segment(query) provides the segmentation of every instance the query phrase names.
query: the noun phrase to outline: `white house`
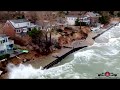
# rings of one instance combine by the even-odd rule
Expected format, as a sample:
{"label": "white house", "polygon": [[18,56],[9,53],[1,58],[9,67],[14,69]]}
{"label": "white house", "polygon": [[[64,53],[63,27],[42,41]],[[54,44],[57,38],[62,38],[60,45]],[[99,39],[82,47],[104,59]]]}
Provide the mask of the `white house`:
{"label": "white house", "polygon": [[47,31],[52,30],[52,29],[57,27],[58,25],[59,24],[55,22],[57,21],[51,22],[47,20],[40,20],[35,23],[40,26],[41,26],[41,30],[43,30]]}
{"label": "white house", "polygon": [[67,16],[66,18],[68,26],[69,25],[75,25],[75,22],[77,18],[76,16]]}
{"label": "white house", "polygon": [[1,34],[0,37],[0,55],[7,53],[8,51],[13,49],[14,41],[12,40],[7,39],[9,38],[9,37],[3,34]]}
{"label": "white house", "polygon": [[67,15],[66,18],[67,24],[70,25],[75,25],[75,22],[77,18],[82,22],[86,22],[84,23],[88,24],[90,23],[90,19],[86,16],[81,16],[80,18],[80,15]]}
{"label": "white house", "polygon": [[90,24],[90,20],[89,17],[85,16],[82,16],[80,19],[81,22],[85,22],[86,24]]}
{"label": "white house", "polygon": [[99,17],[101,17],[98,13],[88,12],[82,13],[84,14],[74,13],[74,12],[71,14],[66,16],[66,18],[68,25],[75,25],[75,22],[77,18],[79,18],[81,22],[85,22],[87,24],[93,24],[93,25],[97,23],[98,23],[99,19],[98,21]]}
{"label": "white house", "polygon": [[99,22],[99,17],[101,17],[101,15],[97,13],[91,12],[85,12],[87,13],[83,16],[86,16],[90,21],[90,25],[93,26],[97,26],[97,25]]}
{"label": "white house", "polygon": [[27,32],[27,31],[36,27],[37,28],[38,28],[37,25],[36,25],[25,19],[19,19],[17,20],[9,20],[6,22],[10,22],[16,30],[17,33],[19,33],[23,31],[23,32]]}
{"label": "white house", "polygon": [[7,21],[4,26],[3,28],[4,30],[4,34],[5,34],[11,37],[18,35],[21,36],[26,35],[27,32],[32,30],[34,28],[42,28],[40,26],[36,25],[25,19],[18,19],[16,20],[7,20]]}

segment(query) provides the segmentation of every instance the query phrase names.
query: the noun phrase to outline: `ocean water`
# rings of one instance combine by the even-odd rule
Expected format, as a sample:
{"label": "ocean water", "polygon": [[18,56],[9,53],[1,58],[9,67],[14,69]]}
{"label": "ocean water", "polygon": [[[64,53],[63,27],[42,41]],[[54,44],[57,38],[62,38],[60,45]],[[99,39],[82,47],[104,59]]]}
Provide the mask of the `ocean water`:
{"label": "ocean water", "polygon": [[108,31],[106,32],[96,39],[93,45],[80,50],[70,55],[63,60],[58,64],[51,68],[46,70],[42,70],[41,67],[38,69],[33,68],[31,65],[25,65],[21,64],[17,66],[15,66],[11,64],[8,65],[9,75],[9,79],[46,79],[92,79],[96,77],[97,77],[98,74],[105,72],[111,72],[117,74],[118,77],[120,77],[120,25],[119,25],[112,28]]}

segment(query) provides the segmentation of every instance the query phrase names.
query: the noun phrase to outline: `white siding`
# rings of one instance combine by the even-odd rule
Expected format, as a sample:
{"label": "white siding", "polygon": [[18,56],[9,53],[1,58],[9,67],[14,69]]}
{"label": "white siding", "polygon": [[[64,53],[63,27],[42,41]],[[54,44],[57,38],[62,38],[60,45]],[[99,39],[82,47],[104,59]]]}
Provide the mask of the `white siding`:
{"label": "white siding", "polygon": [[28,26],[30,26],[30,22],[25,22],[23,23],[19,23],[13,24],[16,28]]}
{"label": "white siding", "polygon": [[75,25],[75,20],[76,22],[77,17],[67,17],[67,24],[70,25]]}
{"label": "white siding", "polygon": [[[8,37],[3,37],[5,38],[0,37],[1,38],[0,41],[0,51],[5,50],[7,51],[7,47],[5,46],[12,44],[14,44],[14,41],[12,40],[8,40]],[[5,40],[5,42],[3,44],[3,40]],[[1,42],[2,40],[2,44]]]}
{"label": "white siding", "polygon": [[16,29],[16,33],[21,33],[23,31],[20,29]]}
{"label": "white siding", "polygon": [[[75,20],[76,22],[77,17],[69,17],[65,18],[67,19],[67,24],[70,25],[75,25]],[[81,18],[81,22],[84,22],[88,24],[90,23],[90,21],[88,17],[83,17],[85,18]]]}

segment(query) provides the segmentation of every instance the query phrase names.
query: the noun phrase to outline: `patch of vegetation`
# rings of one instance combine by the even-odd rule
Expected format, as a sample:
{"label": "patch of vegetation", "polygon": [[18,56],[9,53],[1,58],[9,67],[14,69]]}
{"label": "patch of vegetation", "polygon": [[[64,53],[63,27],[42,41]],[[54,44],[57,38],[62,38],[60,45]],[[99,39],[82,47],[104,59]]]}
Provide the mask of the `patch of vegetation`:
{"label": "patch of vegetation", "polygon": [[58,49],[61,49],[61,45],[60,47],[59,43],[55,43],[54,47]]}
{"label": "patch of vegetation", "polygon": [[22,16],[18,16],[15,18],[20,19],[25,19],[25,16],[23,14]]}
{"label": "patch of vegetation", "polygon": [[77,18],[75,22],[75,26],[80,26],[80,20]]}
{"label": "patch of vegetation", "polygon": [[118,11],[117,16],[120,17],[120,12],[119,13]]}
{"label": "patch of vegetation", "polygon": [[72,33],[69,35],[73,36],[75,32],[73,30]]}
{"label": "patch of vegetation", "polygon": [[110,17],[108,16],[101,16],[103,17],[99,17],[99,21],[101,24],[105,24],[109,23],[110,19]]}
{"label": "patch of vegetation", "polygon": [[63,32],[63,30],[62,29],[58,29],[55,31],[59,32]]}
{"label": "patch of vegetation", "polygon": [[28,35],[33,38],[37,38],[40,34],[42,34],[41,30],[36,30],[38,29],[34,28],[32,30],[28,32]]}
{"label": "patch of vegetation", "polygon": [[59,17],[63,17],[64,18],[66,14],[64,11],[59,11],[58,14]]}
{"label": "patch of vegetation", "polygon": [[65,37],[66,36],[68,36],[70,35],[66,32],[64,32]]}
{"label": "patch of vegetation", "polygon": [[81,23],[81,26],[86,26],[88,25],[84,22],[80,22],[80,20],[78,19],[76,19],[75,24],[75,26],[80,26]]}
{"label": "patch of vegetation", "polygon": [[47,31],[49,32],[45,31],[43,32],[42,30],[38,30],[35,28],[33,29],[32,30],[28,32],[28,35],[32,38],[32,42],[35,46],[34,49],[39,55],[39,53],[43,55],[47,55],[53,50],[52,46],[55,44],[51,38],[51,32]]}
{"label": "patch of vegetation", "polygon": [[109,11],[110,15],[114,16],[114,11]]}
{"label": "patch of vegetation", "polygon": [[81,22],[81,26],[86,26],[88,25],[84,22]]}
{"label": "patch of vegetation", "polygon": [[72,30],[72,28],[70,27],[66,27],[63,29],[67,29]]}
{"label": "patch of vegetation", "polygon": [[0,56],[0,60],[7,58],[11,57],[10,56],[10,54],[5,54]]}

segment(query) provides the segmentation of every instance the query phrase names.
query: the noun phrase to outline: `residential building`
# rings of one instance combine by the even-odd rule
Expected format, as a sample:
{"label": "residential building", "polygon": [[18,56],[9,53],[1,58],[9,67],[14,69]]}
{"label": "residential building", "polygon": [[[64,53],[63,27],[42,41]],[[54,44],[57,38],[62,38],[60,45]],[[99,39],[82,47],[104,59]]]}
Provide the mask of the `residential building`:
{"label": "residential building", "polygon": [[64,28],[68,26],[66,19],[67,18],[58,17],[56,21],[56,28],[59,29],[63,29],[64,31]]}
{"label": "residential building", "polygon": [[76,18],[77,19],[78,19],[82,22],[86,22],[84,23],[89,24],[90,22],[89,18],[85,16],[75,15],[67,15],[66,20],[67,18],[67,24],[70,25],[75,25]]}
{"label": "residential building", "polygon": [[68,25],[75,25],[75,22],[78,17],[79,19],[82,14],[83,16],[83,12],[79,11],[68,11],[68,14],[66,16],[66,21]]}
{"label": "residential building", "polygon": [[90,25],[93,26],[97,26],[97,24],[99,21],[99,17],[101,17],[100,14],[91,12],[87,12],[84,16],[86,16],[90,21]]}
{"label": "residential building", "polygon": [[99,20],[100,15],[98,13],[88,12],[84,12],[80,14],[80,12],[75,13],[71,12],[73,13],[71,14],[66,15],[66,20],[68,25],[75,25],[75,22],[77,18],[82,22],[84,22],[89,25],[98,25],[96,24],[100,21]]}
{"label": "residential building", "polygon": [[34,28],[40,28],[40,26],[36,25],[25,19],[19,19],[15,20],[7,20],[7,21],[4,26],[3,29],[4,34],[5,34],[11,37],[19,36],[23,36],[26,35],[28,31],[30,31]]}
{"label": "residential building", "polygon": [[14,41],[9,39],[9,37],[4,34],[1,34],[0,37],[0,55],[5,54],[8,52],[11,52],[9,51],[13,50]]}
{"label": "residential building", "polygon": [[41,26],[41,30],[47,30],[45,31],[51,30],[58,27],[59,25],[59,23],[55,21],[51,22],[47,20],[40,20],[35,23],[40,26]]}

